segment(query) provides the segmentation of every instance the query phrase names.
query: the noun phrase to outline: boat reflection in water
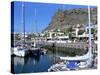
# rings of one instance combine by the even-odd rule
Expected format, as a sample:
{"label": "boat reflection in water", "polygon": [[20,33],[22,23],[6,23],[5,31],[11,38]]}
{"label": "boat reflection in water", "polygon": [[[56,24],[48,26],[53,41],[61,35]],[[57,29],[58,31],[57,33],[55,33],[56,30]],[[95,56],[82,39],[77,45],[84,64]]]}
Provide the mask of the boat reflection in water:
{"label": "boat reflection in water", "polygon": [[15,57],[17,56],[12,57],[12,64],[11,62],[12,73],[18,73],[16,74],[21,73],[26,73],[39,72],[47,72],[49,67],[53,64],[53,60],[52,62],[51,57],[50,59],[48,55],[38,55],[40,56],[28,57],[23,58],[21,57]]}

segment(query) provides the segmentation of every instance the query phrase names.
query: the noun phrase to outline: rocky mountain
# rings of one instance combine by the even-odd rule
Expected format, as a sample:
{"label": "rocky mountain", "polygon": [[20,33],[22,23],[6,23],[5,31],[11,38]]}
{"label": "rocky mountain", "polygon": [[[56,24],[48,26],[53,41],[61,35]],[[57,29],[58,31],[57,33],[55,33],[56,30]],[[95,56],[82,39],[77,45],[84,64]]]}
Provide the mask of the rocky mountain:
{"label": "rocky mountain", "polygon": [[[75,8],[77,9],[72,9],[66,10],[58,9],[57,12],[55,12],[52,18],[50,23],[49,24],[47,28],[46,27],[44,31],[49,30],[54,30],[58,28],[62,30],[62,29],[67,28],[74,25],[80,24],[81,25],[88,24],[88,9],[86,8]],[[97,22],[97,8],[91,8],[90,11],[91,15],[90,13],[91,17],[91,23],[92,23],[96,24]]]}

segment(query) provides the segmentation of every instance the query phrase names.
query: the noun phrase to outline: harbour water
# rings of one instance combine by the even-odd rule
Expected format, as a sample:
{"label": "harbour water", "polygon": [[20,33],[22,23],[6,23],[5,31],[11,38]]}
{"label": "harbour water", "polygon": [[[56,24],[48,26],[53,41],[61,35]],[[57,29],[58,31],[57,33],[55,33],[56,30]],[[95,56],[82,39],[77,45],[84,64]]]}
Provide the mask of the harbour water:
{"label": "harbour water", "polygon": [[47,55],[39,55],[41,56],[31,57],[24,57],[26,58],[19,57],[15,57],[17,56],[12,57],[13,61],[11,65],[12,65],[13,69],[14,72],[12,73],[29,73],[42,72],[47,72],[49,67],[53,64],[53,62],[52,58],[51,58]]}
{"label": "harbour water", "polygon": [[[66,56],[67,54],[65,52],[56,50],[55,51],[54,53],[52,50],[48,50],[46,54],[41,54],[37,56],[29,57],[23,57],[11,56],[11,63],[12,73],[18,74],[21,73],[32,73],[43,72],[47,72],[50,67],[58,61],[59,61],[59,57],[57,60],[57,57],[62,56]],[[93,68],[95,68],[94,66]]]}
{"label": "harbour water", "polygon": [[47,72],[50,67],[54,64],[54,59],[56,59],[56,55],[58,54],[59,55],[65,56],[65,54],[61,52],[58,52],[54,53],[50,51],[49,50],[46,54],[42,55],[41,54],[37,56],[29,57],[23,57],[11,56],[11,60],[12,58],[11,63],[12,61],[11,65],[12,69],[12,73],[18,74],[19,73],[30,73],[43,72]]}

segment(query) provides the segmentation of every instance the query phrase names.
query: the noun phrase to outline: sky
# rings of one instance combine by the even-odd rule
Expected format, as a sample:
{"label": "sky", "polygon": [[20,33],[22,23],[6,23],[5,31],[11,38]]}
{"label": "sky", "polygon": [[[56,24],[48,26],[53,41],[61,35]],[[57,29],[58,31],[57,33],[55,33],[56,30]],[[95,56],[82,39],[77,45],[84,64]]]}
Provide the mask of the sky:
{"label": "sky", "polygon": [[[17,1],[17,3],[15,0],[14,5],[14,10],[10,12],[13,13],[14,13],[14,20],[11,21],[14,21],[14,24],[10,26],[13,26],[13,30],[15,30],[11,32],[23,32],[23,26],[22,21],[24,22],[25,26],[25,31],[26,33],[30,33],[34,32],[34,33],[38,32],[39,33],[43,31],[49,24],[52,18],[52,17],[59,8],[64,10],[68,9],[79,8],[87,8],[87,6],[79,5],[75,5],[61,4],[57,4],[45,3],[41,3],[27,2],[23,2],[24,6],[23,13],[24,11],[23,16],[24,14],[24,19],[23,21],[22,14],[22,2]],[[92,6],[90,7],[94,7],[96,6]]]}

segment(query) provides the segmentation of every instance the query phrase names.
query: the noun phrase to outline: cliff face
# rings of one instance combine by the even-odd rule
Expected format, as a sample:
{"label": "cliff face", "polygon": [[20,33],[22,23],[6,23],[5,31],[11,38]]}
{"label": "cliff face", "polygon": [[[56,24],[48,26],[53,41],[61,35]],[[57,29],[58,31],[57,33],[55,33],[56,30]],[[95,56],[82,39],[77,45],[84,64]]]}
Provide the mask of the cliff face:
{"label": "cliff face", "polygon": [[[78,8],[76,9],[64,10],[60,10],[60,9],[56,12],[55,13],[51,20],[51,21],[48,26],[44,31],[47,30],[54,30],[58,28],[62,30],[62,29],[67,28],[74,25],[80,24],[81,25],[89,23],[88,22],[88,9],[86,8]],[[91,10],[91,15],[90,13],[91,17],[91,23],[92,23],[96,24],[97,22],[97,8],[93,8],[89,9]]]}

